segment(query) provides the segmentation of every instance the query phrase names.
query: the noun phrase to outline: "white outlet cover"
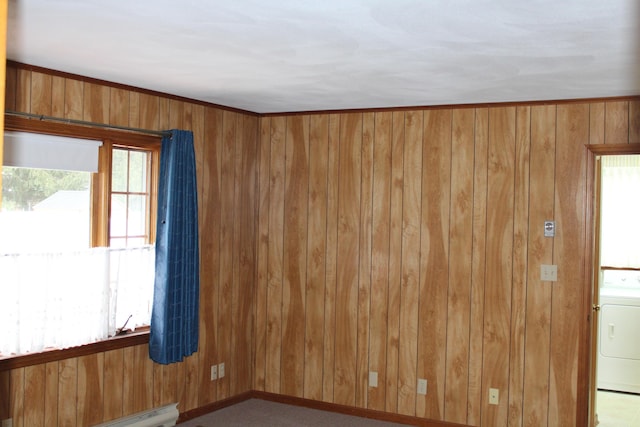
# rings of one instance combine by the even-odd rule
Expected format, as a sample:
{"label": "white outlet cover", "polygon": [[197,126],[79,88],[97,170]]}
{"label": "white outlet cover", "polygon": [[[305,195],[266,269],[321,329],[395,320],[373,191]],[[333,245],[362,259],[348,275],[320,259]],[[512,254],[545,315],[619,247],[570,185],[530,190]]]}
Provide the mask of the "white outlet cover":
{"label": "white outlet cover", "polygon": [[378,385],[378,373],[374,371],[370,371],[369,374],[369,387],[377,387]]}
{"label": "white outlet cover", "polygon": [[540,270],[541,281],[557,281],[557,265],[548,265],[542,264]]}
{"label": "white outlet cover", "polygon": [[218,372],[217,365],[211,365],[210,372],[210,377],[211,381],[216,380],[218,376]]}
{"label": "white outlet cover", "polygon": [[219,378],[223,378],[225,375],[225,366],[224,362],[219,364],[218,365],[218,376]]}
{"label": "white outlet cover", "polygon": [[420,395],[426,395],[427,393],[427,380],[425,379],[418,379],[417,392]]}
{"label": "white outlet cover", "polygon": [[499,403],[499,390],[494,388],[490,388],[489,391],[489,404],[494,405],[498,405]]}

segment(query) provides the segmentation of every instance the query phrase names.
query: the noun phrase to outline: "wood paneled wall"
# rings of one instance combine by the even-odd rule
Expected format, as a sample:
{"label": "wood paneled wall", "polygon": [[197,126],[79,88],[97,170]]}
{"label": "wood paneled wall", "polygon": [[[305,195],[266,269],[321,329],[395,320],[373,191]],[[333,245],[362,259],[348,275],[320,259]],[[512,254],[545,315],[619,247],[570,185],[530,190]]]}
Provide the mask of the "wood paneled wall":
{"label": "wood paneled wall", "polygon": [[[346,405],[472,425],[511,426],[575,425],[580,396],[578,368],[585,355],[585,299],[590,287],[584,258],[587,230],[587,144],[640,142],[640,101],[581,102],[474,108],[449,108],[268,116],[262,118],[167,97],[20,67],[8,67],[6,109],[155,130],[177,128],[194,130],[198,163],[202,272],[200,350],[182,363],[161,367],[150,362],[144,345],[0,372],[0,419],[12,417],[16,427],[53,425],[86,426],[178,400],[182,412],[254,389]],[[558,283],[539,281],[539,264],[558,264]],[[226,363],[226,378],[209,382],[209,366],[221,362]],[[559,234],[554,239],[543,238],[543,221],[555,218]],[[488,388],[500,389],[500,405],[488,405]],[[428,379],[427,395],[416,394],[417,379]],[[368,388],[368,371],[378,371],[378,388]]]}
{"label": "wood paneled wall", "polygon": [[[260,119],[258,186],[255,389],[264,391],[463,424],[490,426],[575,426],[579,402],[587,391],[578,389],[578,367],[590,349],[584,348],[588,327],[584,307],[591,286],[585,260],[587,224],[587,144],[640,143],[640,101],[613,101],[463,108],[452,108],[267,116]],[[540,264],[558,264],[558,282],[540,282]],[[543,238],[544,220],[556,220],[557,237]],[[488,405],[489,388],[500,389],[500,405]],[[417,379],[428,379],[427,395],[416,394]],[[378,388],[368,388],[368,371],[378,372]]]}
{"label": "wood paneled wall", "polygon": [[[173,402],[179,402],[179,411],[184,412],[252,389],[253,305],[255,263],[256,159],[258,117],[167,97],[23,67],[10,65],[7,70],[7,110],[153,130],[177,128],[194,131],[199,191],[201,266],[201,310],[199,351],[180,363],[164,366],[154,364],[149,360],[147,344],[59,361],[0,372],[0,419],[13,418],[13,427],[52,426],[87,426]],[[226,377],[213,382],[209,380],[210,365],[225,362]]]}

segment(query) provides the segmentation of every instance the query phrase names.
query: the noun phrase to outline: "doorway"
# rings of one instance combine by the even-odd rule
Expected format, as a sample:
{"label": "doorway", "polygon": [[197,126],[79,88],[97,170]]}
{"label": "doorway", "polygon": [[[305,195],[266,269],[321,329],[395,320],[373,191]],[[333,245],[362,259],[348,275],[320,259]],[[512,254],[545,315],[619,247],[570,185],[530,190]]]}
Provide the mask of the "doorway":
{"label": "doorway", "polygon": [[640,154],[612,155],[596,157],[596,187],[595,196],[596,214],[594,288],[594,322],[592,359],[595,366],[592,372],[592,408],[595,412],[594,423],[601,427],[640,425],[640,334],[640,196]]}

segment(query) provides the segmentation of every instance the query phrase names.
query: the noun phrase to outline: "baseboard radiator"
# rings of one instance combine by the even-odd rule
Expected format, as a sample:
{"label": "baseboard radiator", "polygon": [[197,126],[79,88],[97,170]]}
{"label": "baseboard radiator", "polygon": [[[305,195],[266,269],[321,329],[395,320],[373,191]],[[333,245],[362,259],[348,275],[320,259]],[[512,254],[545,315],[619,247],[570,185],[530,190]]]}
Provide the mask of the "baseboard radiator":
{"label": "baseboard radiator", "polygon": [[177,407],[177,403],[172,404],[142,412],[101,424],[95,427],[166,427],[175,426],[179,413]]}

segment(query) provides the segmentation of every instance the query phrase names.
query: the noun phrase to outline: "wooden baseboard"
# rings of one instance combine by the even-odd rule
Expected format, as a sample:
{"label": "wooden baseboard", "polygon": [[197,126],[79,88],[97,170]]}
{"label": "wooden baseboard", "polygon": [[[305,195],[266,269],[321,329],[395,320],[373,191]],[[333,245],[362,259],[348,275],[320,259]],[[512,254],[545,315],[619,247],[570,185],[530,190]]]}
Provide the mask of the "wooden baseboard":
{"label": "wooden baseboard", "polygon": [[465,425],[448,422],[431,420],[417,417],[343,405],[332,403],[278,394],[252,390],[233,397],[209,404],[180,414],[177,422],[180,423],[253,398],[292,405],[355,416],[383,421],[392,422],[411,426],[426,427],[469,427]]}

